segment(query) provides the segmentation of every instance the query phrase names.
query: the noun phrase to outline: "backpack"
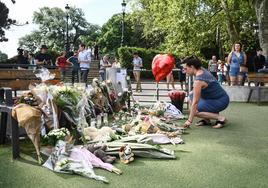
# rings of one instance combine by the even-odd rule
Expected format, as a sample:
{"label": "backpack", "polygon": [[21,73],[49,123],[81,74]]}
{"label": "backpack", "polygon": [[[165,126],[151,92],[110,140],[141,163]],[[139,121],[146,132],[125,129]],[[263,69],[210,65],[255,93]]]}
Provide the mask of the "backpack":
{"label": "backpack", "polygon": [[175,67],[179,69],[181,68],[181,61],[182,60],[178,59],[175,64]]}

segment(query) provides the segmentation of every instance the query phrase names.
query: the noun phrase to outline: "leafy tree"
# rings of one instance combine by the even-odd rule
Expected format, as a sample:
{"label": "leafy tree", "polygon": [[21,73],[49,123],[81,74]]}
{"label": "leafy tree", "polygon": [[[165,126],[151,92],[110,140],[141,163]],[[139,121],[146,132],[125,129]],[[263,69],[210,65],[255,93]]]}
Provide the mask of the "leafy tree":
{"label": "leafy tree", "polygon": [[248,32],[247,36],[254,40],[254,36],[252,26],[256,19],[254,12],[247,1],[239,0],[184,0],[180,1],[168,0],[153,0],[149,1],[143,0],[136,0],[134,11],[139,11],[142,16],[142,21],[144,25],[143,34],[144,37],[156,40],[161,39],[159,42],[159,47],[162,51],[173,52],[183,55],[193,54],[191,53],[200,54],[202,48],[210,49],[214,51],[219,51],[222,55],[226,51],[230,51],[230,46],[234,41],[243,39],[243,33]]}
{"label": "leafy tree", "polygon": [[259,27],[259,36],[260,46],[263,48],[264,54],[267,58],[268,56],[268,24],[267,20],[268,16],[268,0],[251,0],[254,6],[256,14]]}
{"label": "leafy tree", "polygon": [[6,61],[8,59],[8,55],[4,53],[3,54],[0,50],[0,62]]}
{"label": "leafy tree", "polygon": [[16,21],[9,18],[8,19],[9,10],[6,6],[5,4],[0,1],[0,16],[1,14],[0,19],[0,42],[5,42],[9,40],[6,38],[5,37],[5,30],[10,28],[10,25],[14,24]]}
{"label": "leafy tree", "polygon": [[[116,49],[120,47],[121,43],[122,27],[122,14],[115,14],[103,25],[98,41],[100,45],[103,52],[104,53],[115,53]],[[141,19],[141,14],[135,12],[131,14],[126,14],[125,16],[124,25],[125,23],[124,32],[124,46],[135,46],[142,47],[146,48],[153,47],[152,45],[153,41],[147,40],[143,35],[143,28],[144,26]]]}
{"label": "leafy tree", "polygon": [[[58,51],[64,49],[65,45],[66,37],[66,27],[67,23],[66,18],[66,12],[59,8],[55,7],[56,8],[42,7],[38,12],[34,12],[33,18],[33,22],[39,26],[39,29],[24,37],[19,40],[19,44],[27,49],[31,50],[35,49],[43,44],[45,44],[50,48]],[[82,36],[89,35],[94,36],[95,32],[99,32],[100,28],[96,25],[92,25],[87,22],[81,9],[72,7],[68,10],[69,20],[69,39],[70,43],[74,46],[78,46],[81,41],[80,37]]]}

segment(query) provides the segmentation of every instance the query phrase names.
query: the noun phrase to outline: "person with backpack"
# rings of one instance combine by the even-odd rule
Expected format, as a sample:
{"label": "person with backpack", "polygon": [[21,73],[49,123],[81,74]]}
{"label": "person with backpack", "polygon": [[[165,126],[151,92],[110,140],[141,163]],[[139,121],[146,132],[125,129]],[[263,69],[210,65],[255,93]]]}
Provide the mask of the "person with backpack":
{"label": "person with backpack", "polygon": [[187,89],[186,86],[186,72],[184,68],[181,63],[181,61],[182,60],[178,59],[175,65],[177,69],[178,68],[179,69],[178,74],[179,81],[181,86],[181,90],[184,90],[184,85],[186,90]]}

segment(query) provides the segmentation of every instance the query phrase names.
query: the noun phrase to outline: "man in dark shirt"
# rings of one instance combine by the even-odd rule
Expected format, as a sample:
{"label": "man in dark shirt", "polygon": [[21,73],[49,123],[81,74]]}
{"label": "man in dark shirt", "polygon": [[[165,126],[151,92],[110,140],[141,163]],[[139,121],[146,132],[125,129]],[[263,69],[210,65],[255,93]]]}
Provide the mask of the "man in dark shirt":
{"label": "man in dark shirt", "polygon": [[[22,49],[18,48],[17,51],[18,51],[18,55],[16,56],[17,64],[26,65],[28,65],[29,64],[28,57],[25,55],[26,51]],[[23,68],[27,68],[27,66],[22,66]]]}
{"label": "man in dark shirt", "polygon": [[256,50],[257,54],[254,58],[253,60],[254,70],[256,72],[260,71],[259,70],[264,68],[265,62],[265,58],[262,54],[262,50],[263,49],[259,48]]}
{"label": "man in dark shirt", "polygon": [[35,59],[36,65],[53,65],[52,62],[51,58],[49,54],[47,54],[47,49],[48,49],[46,45],[42,45],[41,48],[41,52],[35,56]]}
{"label": "man in dark shirt", "polygon": [[99,47],[97,43],[95,43],[94,48],[94,60],[99,60]]}

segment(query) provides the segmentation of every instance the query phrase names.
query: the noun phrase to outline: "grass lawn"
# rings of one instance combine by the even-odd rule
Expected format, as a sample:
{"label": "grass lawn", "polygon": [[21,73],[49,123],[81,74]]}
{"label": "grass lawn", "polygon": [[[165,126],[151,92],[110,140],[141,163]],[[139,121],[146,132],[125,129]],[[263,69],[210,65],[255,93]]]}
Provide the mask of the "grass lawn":
{"label": "grass lawn", "polygon": [[256,104],[232,103],[224,113],[228,116],[229,122],[225,128],[219,130],[215,130],[209,127],[199,127],[193,126],[188,131],[189,134],[182,136],[187,144],[175,146],[165,146],[175,150],[177,158],[176,160],[161,160],[138,158],[132,163],[128,165],[117,163],[115,165],[123,171],[123,175],[118,175],[99,169],[95,170],[96,174],[105,176],[109,179],[110,184],[105,184],[76,175],[58,174],[41,167],[37,163],[35,159],[34,150],[33,146],[26,143],[21,144],[22,159],[15,161],[11,161],[11,149],[10,145],[0,146],[0,188],[13,187],[19,188],[52,187],[70,188],[81,187],[90,187],[94,188],[103,187],[114,187],[118,188],[135,187],[154,188],[158,187],[165,188],[171,187],[178,188],[188,187],[197,188],[246,188],[244,187],[253,188],[268,187],[268,106],[257,106]]}

